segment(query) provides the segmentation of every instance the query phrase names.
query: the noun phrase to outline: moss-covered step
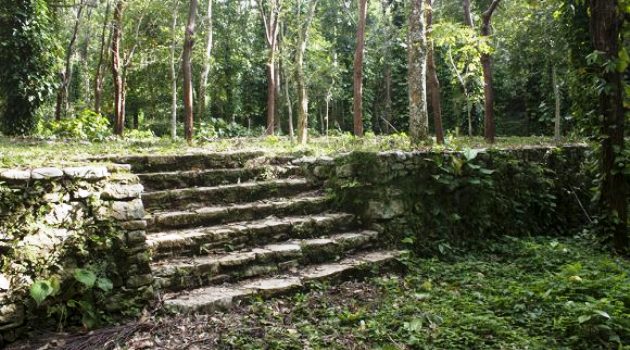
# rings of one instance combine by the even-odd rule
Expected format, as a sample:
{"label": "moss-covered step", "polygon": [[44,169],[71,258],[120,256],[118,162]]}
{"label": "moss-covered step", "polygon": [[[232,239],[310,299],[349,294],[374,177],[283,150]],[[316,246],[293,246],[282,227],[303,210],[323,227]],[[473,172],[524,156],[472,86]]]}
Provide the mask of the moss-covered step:
{"label": "moss-covered step", "polygon": [[301,168],[293,165],[280,166],[270,165],[268,166],[262,166],[239,168],[205,169],[182,171],[155,172],[138,174],[139,179],[147,191],[156,191],[172,189],[177,189],[189,187],[205,187],[232,184],[260,179],[285,178],[301,175]]}
{"label": "moss-covered step", "polygon": [[311,238],[332,233],[349,230],[355,227],[355,215],[344,213],[324,213],[315,215],[280,217],[269,217],[261,220],[236,222],[226,225],[153,233],[148,236],[147,242],[152,251],[154,260],[177,255],[181,256],[200,255],[219,251],[226,248],[237,249],[268,243],[273,243],[292,238]]}
{"label": "moss-covered step", "polygon": [[179,189],[149,192],[145,193],[142,197],[145,209],[150,211],[155,210],[182,209],[189,207],[199,207],[227,203],[239,203],[250,202],[269,198],[293,196],[314,189],[314,184],[305,179],[298,178],[296,179],[279,179],[264,181],[239,183],[235,184],[210,187],[198,187]]}
{"label": "moss-covered step", "polygon": [[164,306],[167,311],[173,313],[209,313],[222,309],[226,309],[240,301],[246,301],[256,296],[267,298],[304,290],[317,283],[329,281],[335,281],[381,273],[402,267],[397,260],[401,253],[399,251],[379,250],[353,254],[337,262],[307,266],[295,272],[290,272],[254,280],[248,280],[237,283],[205,287],[183,292],[166,294],[164,298]]}
{"label": "moss-covered step", "polygon": [[235,152],[223,152],[201,153],[181,155],[157,155],[135,156],[111,156],[91,158],[92,161],[104,161],[122,164],[130,164],[133,172],[138,173],[168,171],[217,168],[235,168],[244,166],[248,161],[265,155],[264,151],[237,151]]}
{"label": "moss-covered step", "polygon": [[305,215],[322,213],[330,207],[330,199],[321,195],[286,199],[280,198],[270,200],[238,204],[206,207],[181,211],[159,212],[147,217],[148,228],[149,232],[156,232],[174,229],[188,228],[222,224],[241,221],[258,220],[272,215],[280,217],[295,215]]}
{"label": "moss-covered step", "polygon": [[230,253],[215,254],[192,258],[179,258],[160,261],[152,264],[152,270],[156,287],[162,290],[174,291],[201,287],[206,285],[217,284],[281,272],[294,270],[299,266],[335,260],[348,253],[368,248],[377,240],[378,232],[364,231],[336,234],[319,238],[298,240],[291,240]]}

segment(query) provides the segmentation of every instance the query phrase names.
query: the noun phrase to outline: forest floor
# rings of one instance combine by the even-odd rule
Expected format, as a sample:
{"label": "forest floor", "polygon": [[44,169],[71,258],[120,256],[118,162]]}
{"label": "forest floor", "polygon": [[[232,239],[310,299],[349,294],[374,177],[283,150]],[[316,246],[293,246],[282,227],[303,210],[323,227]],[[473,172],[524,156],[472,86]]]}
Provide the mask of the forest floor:
{"label": "forest floor", "polygon": [[500,241],[484,242],[484,248],[473,251],[454,251],[442,257],[405,259],[407,273],[344,283],[337,286],[321,285],[307,293],[265,301],[258,300],[227,312],[203,316],[147,316],[142,322],[96,331],[90,334],[65,338],[58,336],[25,345],[21,350],[40,344],[46,349],[215,349],[626,349],[630,341],[630,262],[597,249],[595,244],[582,238],[507,238]]}
{"label": "forest floor", "polygon": [[[267,137],[227,138],[197,141],[190,145],[183,141],[173,141],[167,138],[119,139],[115,138],[97,142],[69,140],[46,140],[30,138],[9,138],[0,136],[0,168],[23,167],[56,166],[65,165],[70,166],[84,163],[86,158],[110,155],[139,155],[160,154],[171,155],[210,152],[249,150],[262,150],[274,153],[291,153],[309,155],[324,155],[358,150],[367,151],[409,150],[420,149],[444,149],[485,148],[489,146],[481,137],[470,138],[466,137],[448,138],[445,146],[413,146],[405,135],[373,136],[368,135],[362,139],[347,135],[312,138],[305,147],[291,142],[287,137]],[[553,139],[544,137],[510,137],[506,138],[498,138],[493,147],[502,148],[510,148],[537,145],[553,146],[557,144]],[[563,140],[564,143],[575,143],[581,140]]]}

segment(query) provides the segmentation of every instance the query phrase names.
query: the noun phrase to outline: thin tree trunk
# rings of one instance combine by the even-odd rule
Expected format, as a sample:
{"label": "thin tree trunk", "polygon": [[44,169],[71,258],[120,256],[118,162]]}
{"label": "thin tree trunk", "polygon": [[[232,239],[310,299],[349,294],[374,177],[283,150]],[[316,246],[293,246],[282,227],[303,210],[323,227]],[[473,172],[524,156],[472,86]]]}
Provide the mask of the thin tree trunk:
{"label": "thin tree trunk", "polygon": [[293,115],[292,102],[291,102],[289,86],[289,76],[284,64],[280,66],[284,68],[282,70],[285,78],[284,81],[284,92],[286,101],[288,116],[288,125],[289,131],[288,129],[290,141],[293,142],[294,140],[294,134]]}
{"label": "thin tree trunk", "polygon": [[74,49],[81,21],[83,10],[85,6],[85,0],[82,0],[78,7],[71,39],[66,50],[65,63],[64,71],[60,74],[61,78],[61,85],[58,92],[57,101],[55,111],[55,120],[61,120],[62,114],[66,114],[68,107],[68,90],[72,73],[72,57],[74,53]]}
{"label": "thin tree trunk", "polygon": [[279,58],[275,64],[276,64],[275,71],[275,87],[276,91],[275,91],[274,95],[276,99],[274,103],[275,107],[276,113],[275,117],[274,117],[276,125],[276,131],[280,136],[282,133],[282,121],[280,115],[281,115],[281,111],[279,106],[281,105],[281,89],[282,85]]}
{"label": "thin tree trunk", "polygon": [[[308,40],[308,35],[315,13],[318,0],[311,0],[306,21],[299,30],[298,47],[296,51],[296,78],[298,97],[298,142],[303,145],[306,144],[308,136],[308,96],[307,92],[303,66],[304,58]],[[301,12],[299,8],[303,2],[299,1],[298,4],[298,11]]]}
{"label": "thin tree trunk", "polygon": [[451,51],[449,47],[448,54],[449,60],[451,64],[452,68],[455,73],[457,78],[461,85],[466,99],[467,116],[468,128],[468,136],[471,137],[473,136],[472,115],[472,108],[469,93],[464,78],[459,71],[453,59]]}
{"label": "thin tree trunk", "polygon": [[412,142],[417,143],[428,139],[428,119],[426,87],[427,83],[426,79],[427,61],[427,46],[424,9],[425,9],[425,0],[412,0],[411,10],[409,20],[408,59],[409,111],[409,123],[410,135]]}
{"label": "thin tree trunk", "polygon": [[[615,69],[602,69],[601,76],[605,80],[606,88],[600,93],[599,102],[600,108],[599,112],[602,118],[601,141],[602,158],[601,169],[602,173],[601,192],[601,201],[609,220],[604,224],[607,231],[612,234],[614,247],[617,252],[626,254],[630,253],[630,240],[628,234],[628,212],[627,183],[622,169],[623,165],[617,165],[616,158],[623,154],[625,146],[625,119],[623,101],[623,94],[622,73]],[[599,51],[604,53],[606,60],[613,61],[617,59],[619,54],[620,32],[622,28],[623,18],[619,11],[618,3],[614,0],[590,0],[590,10],[591,14],[590,25],[591,36],[594,48]]]}
{"label": "thin tree trunk", "polygon": [[559,86],[558,82],[557,71],[555,64],[552,69],[552,80],[554,93],[555,105],[555,118],[554,137],[557,143],[559,142],[561,137],[561,99]]}
{"label": "thin tree trunk", "polygon": [[386,18],[387,27],[386,27],[384,51],[383,55],[384,57],[384,72],[383,77],[384,83],[385,97],[384,95],[385,103],[383,121],[379,121],[379,125],[383,125],[383,130],[385,134],[389,134],[392,114],[392,101],[391,97],[392,89],[392,75],[391,54],[392,31],[391,14],[388,10],[391,5],[390,4],[389,0],[381,0],[382,15]]}
{"label": "thin tree trunk", "polygon": [[[101,42],[100,47],[99,58],[96,71],[94,83],[94,106],[95,112],[100,114],[101,110],[101,103],[103,88],[104,80],[103,73],[103,64],[105,60],[105,56],[106,48],[110,46],[108,42],[106,45],[107,24],[109,20],[109,16],[111,8],[111,4],[109,0],[106,3],[106,9],[104,17],[103,26],[101,36]],[[111,30],[110,32],[110,41],[111,39]]]}
{"label": "thin tree trunk", "polygon": [[441,106],[440,89],[440,85],[436,70],[434,55],[434,49],[432,41],[429,41],[429,38],[431,34],[432,24],[432,12],[433,0],[426,0],[427,10],[426,9],[427,19],[427,27],[428,53],[427,75],[428,89],[430,93],[432,110],[434,121],[434,125],[436,136],[436,140],[438,144],[444,144],[444,136],[442,124]]}
{"label": "thin tree trunk", "polygon": [[203,65],[203,69],[201,77],[198,100],[198,111],[197,113],[199,118],[203,118],[205,116],[206,108],[206,94],[211,66],[211,56],[213,41],[213,13],[212,6],[214,0],[207,0],[208,2],[206,16],[206,44]]}
{"label": "thin tree trunk", "polygon": [[88,74],[90,59],[89,55],[89,51],[91,43],[92,35],[91,31],[92,29],[91,22],[93,11],[93,7],[90,6],[88,9],[87,20],[86,18],[87,24],[85,27],[85,31],[83,34],[83,42],[82,47],[80,53],[81,70],[82,80],[80,87],[81,92],[78,96],[79,99],[83,99],[85,103],[89,105],[91,103],[90,88],[91,90],[90,78],[90,74]]}
{"label": "thin tree trunk", "polygon": [[124,87],[121,70],[120,48],[121,44],[123,16],[126,2],[123,0],[118,0],[115,6],[114,15],[112,41],[112,71],[114,87],[114,103],[115,135],[122,136],[124,128],[125,117],[124,110]]}
{"label": "thin tree trunk", "polygon": [[[176,53],[176,48],[177,42],[176,38],[178,14],[179,0],[176,0],[174,8],[172,25],[171,30],[172,40],[171,45],[170,60],[171,68],[170,66],[172,103],[171,108],[171,138],[176,140],[177,136],[177,102],[178,98],[177,83],[178,78],[177,74]],[[209,0],[210,2],[213,0]]]}
{"label": "thin tree trunk", "polygon": [[359,6],[359,19],[356,37],[356,46],[354,58],[354,65],[353,94],[354,132],[355,136],[361,137],[364,135],[363,118],[363,64],[365,41],[365,31],[367,12],[367,0],[358,0]]}
{"label": "thin tree trunk", "polygon": [[324,133],[326,137],[328,137],[329,131],[329,116],[330,102],[332,98],[332,86],[328,89],[327,93],[325,103],[326,101],[326,108],[324,122],[325,122],[324,129]]}
{"label": "thin tree trunk", "polygon": [[268,55],[267,70],[268,83],[267,90],[267,120],[266,135],[274,135],[275,121],[276,107],[275,103],[276,99],[275,75],[275,63],[276,57],[279,22],[279,14],[280,10],[278,0],[269,0],[269,13],[267,14],[263,5],[262,0],[258,0],[258,4],[265,29],[267,44],[269,51]]}
{"label": "thin tree trunk", "polygon": [[186,28],[182,62],[184,79],[184,96],[185,118],[185,137],[189,144],[192,143],[193,133],[193,104],[193,92],[192,69],[192,60],[193,40],[196,22],[196,16],[198,1],[196,0],[190,0],[188,20]]}
{"label": "thin tree trunk", "polygon": [[[493,81],[492,70],[492,56],[487,52],[482,52],[480,60],[481,60],[484,80],[484,104],[485,108],[484,129],[484,133],[486,141],[494,144],[495,138],[494,101]],[[483,22],[481,30],[481,37],[489,37],[491,34],[491,22],[492,16],[498,5],[501,0],[494,0],[486,12],[484,12],[482,18]]]}
{"label": "thin tree trunk", "polygon": [[465,24],[472,28],[474,28],[474,24],[471,9],[470,0],[463,0],[464,16],[464,20]]}

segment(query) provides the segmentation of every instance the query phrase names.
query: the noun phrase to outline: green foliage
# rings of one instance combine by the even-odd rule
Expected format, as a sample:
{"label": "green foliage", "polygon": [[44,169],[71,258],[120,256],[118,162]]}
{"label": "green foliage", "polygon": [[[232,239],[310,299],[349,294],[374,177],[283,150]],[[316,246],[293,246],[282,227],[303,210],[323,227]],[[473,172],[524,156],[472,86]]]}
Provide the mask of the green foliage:
{"label": "green foliage", "polygon": [[0,6],[0,63],[0,96],[4,103],[0,112],[3,132],[10,135],[19,135],[30,134],[35,126],[36,114],[41,106],[53,92],[55,88],[54,80],[54,72],[56,61],[57,44],[54,32],[54,23],[46,0],[3,0]]}
{"label": "green foliage", "polygon": [[90,110],[86,109],[74,118],[69,118],[58,121],[53,120],[47,121],[40,121],[38,128],[38,135],[50,139],[71,139],[95,141],[103,141],[111,135],[111,130],[109,120],[105,117]]}
{"label": "green foliage", "polygon": [[229,138],[234,137],[238,137],[251,136],[252,132],[240,124],[233,122],[229,123],[222,119],[211,118],[206,122],[202,122],[198,124],[198,128],[195,134],[197,139]]}
{"label": "green foliage", "polygon": [[461,253],[455,260],[425,259],[410,256],[405,260],[409,271],[403,276],[378,277],[365,283],[349,283],[340,287],[317,287],[311,293],[269,302],[258,302],[242,311],[238,318],[230,317],[235,326],[221,327],[227,331],[219,337],[217,347],[248,349],[268,347],[280,349],[346,349],[350,346],[360,349],[573,349],[581,350],[622,349],[630,342],[630,264],[626,260],[611,257],[596,250],[590,241],[555,239],[551,238],[521,239],[507,237],[499,241],[487,240],[483,248]]}

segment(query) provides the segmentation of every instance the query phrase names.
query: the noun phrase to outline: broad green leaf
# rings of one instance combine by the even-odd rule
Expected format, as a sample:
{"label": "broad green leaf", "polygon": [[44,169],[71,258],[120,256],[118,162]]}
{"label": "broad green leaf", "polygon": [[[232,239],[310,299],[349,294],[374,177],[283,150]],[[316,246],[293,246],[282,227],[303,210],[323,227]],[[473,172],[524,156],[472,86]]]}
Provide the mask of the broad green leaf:
{"label": "broad green leaf", "polygon": [[74,273],[74,278],[86,287],[91,288],[93,287],[97,279],[96,275],[91,271],[86,269],[76,269]]}
{"label": "broad green leaf", "polygon": [[51,285],[50,281],[46,280],[38,280],[33,283],[30,288],[30,293],[31,297],[35,300],[38,306],[49,296],[53,294],[54,290],[53,286]]}
{"label": "broad green leaf", "polygon": [[105,292],[108,292],[112,290],[113,288],[113,284],[111,280],[106,278],[98,278],[96,284],[98,288]]}

